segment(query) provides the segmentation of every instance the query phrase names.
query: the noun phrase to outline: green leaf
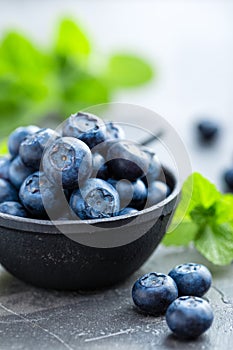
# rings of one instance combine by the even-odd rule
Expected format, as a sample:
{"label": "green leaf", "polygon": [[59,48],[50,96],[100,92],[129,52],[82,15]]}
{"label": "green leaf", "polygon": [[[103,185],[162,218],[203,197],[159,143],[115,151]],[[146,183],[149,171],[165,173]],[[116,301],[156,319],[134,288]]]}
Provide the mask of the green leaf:
{"label": "green leaf", "polygon": [[233,259],[233,227],[229,223],[225,223],[220,225],[213,223],[211,225],[207,225],[202,229],[200,231],[194,242],[196,249],[211,262],[218,265],[226,265],[231,263]]}
{"label": "green leaf", "polygon": [[143,84],[147,82],[152,79],[153,75],[153,70],[149,63],[139,57],[130,54],[118,53],[111,56],[109,60],[108,66],[106,72],[106,78],[110,85],[117,88],[120,87],[131,87]]}
{"label": "green leaf", "polygon": [[233,226],[233,195],[231,194],[223,194],[216,204],[216,223],[220,224],[228,222]]}
{"label": "green leaf", "polygon": [[0,143],[0,156],[3,156],[8,154],[8,140],[9,139],[5,138],[1,140]]}
{"label": "green leaf", "polygon": [[185,182],[182,189],[181,201],[177,208],[170,227],[170,232],[166,234],[163,243],[166,245],[181,245],[186,246],[193,241],[197,250],[213,263],[219,265],[229,264],[233,259],[233,195],[227,194],[221,194],[214,185],[201,175],[197,173],[193,173]]}
{"label": "green leaf", "polygon": [[[119,55],[120,66],[124,71],[122,77],[118,77],[118,82],[111,78],[112,71],[107,68],[110,74],[106,74],[106,67],[102,65],[104,61],[102,56],[94,55],[95,60],[89,61],[91,50],[90,42],[85,33],[74,21],[68,18],[61,20],[56,39],[49,48],[44,50],[36,43],[20,33],[13,31],[6,33],[3,37],[0,44],[0,102],[1,120],[0,137],[7,135],[11,130],[23,123],[38,123],[38,120],[46,118],[48,114],[59,116],[61,121],[71,113],[76,110],[98,104],[109,102],[115,88],[121,87],[118,83],[123,79],[123,86],[133,86],[135,79],[130,78],[130,68],[137,63],[133,71],[138,70],[136,82],[141,83],[148,79],[148,73],[151,69],[148,64],[138,57]],[[129,72],[129,76],[125,75],[125,69]],[[96,65],[94,62],[102,62]],[[129,68],[129,58],[131,63]]]}
{"label": "green leaf", "polygon": [[39,50],[31,43],[29,39],[20,34],[16,32],[8,32],[3,38],[2,43],[0,49],[0,74],[7,73],[14,77],[27,79],[32,80],[40,79],[47,71],[49,68],[49,64],[48,57]]}
{"label": "green leaf", "polygon": [[165,236],[162,242],[164,245],[169,246],[173,245],[174,246],[187,246],[189,245],[191,241],[193,241],[198,231],[198,227],[195,223],[190,220],[186,218],[185,218],[180,225],[177,226],[172,232],[168,232]]}
{"label": "green leaf", "polygon": [[59,55],[67,57],[72,56],[81,59],[88,57],[91,51],[91,46],[89,41],[86,35],[79,25],[73,21],[67,18],[66,18],[61,21],[58,32],[57,38],[55,44],[55,52]]}
{"label": "green leaf", "polygon": [[204,207],[204,208],[208,208],[214,204],[221,196],[220,192],[219,192],[214,184],[213,184],[207,179],[197,172],[190,176],[193,178],[193,191],[191,196],[191,200],[189,208],[190,212],[194,206],[200,205]]}

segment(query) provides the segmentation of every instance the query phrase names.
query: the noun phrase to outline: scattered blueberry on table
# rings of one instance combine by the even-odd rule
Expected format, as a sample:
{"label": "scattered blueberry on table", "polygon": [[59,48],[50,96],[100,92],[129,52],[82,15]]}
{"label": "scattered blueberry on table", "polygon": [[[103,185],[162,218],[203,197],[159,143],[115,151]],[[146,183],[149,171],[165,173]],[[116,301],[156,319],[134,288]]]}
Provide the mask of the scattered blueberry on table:
{"label": "scattered blueberry on table", "polygon": [[220,130],[218,123],[212,120],[206,119],[204,119],[198,123],[197,128],[199,135],[200,139],[205,142],[209,142],[215,140],[219,132],[219,128]]}
{"label": "scattered blueberry on table", "polygon": [[210,271],[203,265],[195,263],[188,263],[179,265],[174,268],[169,272],[169,276],[173,278],[177,285],[180,296],[189,295],[201,297],[208,291],[211,285],[212,281],[212,277]]}
{"label": "scattered blueberry on table", "polygon": [[214,318],[212,309],[207,301],[201,298],[192,296],[182,296],[171,303],[166,312],[166,321],[168,326],[171,330],[178,338],[189,339],[196,338],[202,334],[209,329],[212,323]]}
{"label": "scattered blueberry on table", "polygon": [[132,297],[135,304],[139,309],[149,314],[157,315],[164,314],[169,306],[178,296],[178,290],[176,284],[173,279],[169,276],[161,273],[152,272],[141,277],[136,281],[133,287],[132,292]]}
{"label": "scattered blueberry on table", "polygon": [[[187,339],[196,338],[205,332],[212,324],[214,317],[210,304],[199,296],[204,294],[210,287],[212,278],[210,272],[204,265],[193,263],[180,264],[176,267],[167,275],[162,273],[152,272],[144,275],[135,282],[132,289],[132,298],[135,305],[142,311],[147,314],[157,316],[165,314],[167,325],[178,338]],[[182,295],[181,291],[188,294]]]}
{"label": "scattered blueberry on table", "polygon": [[224,179],[227,186],[230,190],[233,190],[233,168],[230,169],[226,170],[228,171],[225,171],[224,175]]}
{"label": "scattered blueberry on table", "polygon": [[[168,196],[171,190],[162,178],[162,167],[154,150],[127,139],[124,131],[119,123],[103,120],[92,114],[84,112],[79,112],[69,117],[58,131],[47,128],[40,129],[36,126],[19,127],[9,135],[8,146],[10,155],[0,158],[0,204],[4,211],[11,215],[40,219],[49,219],[51,212],[55,212],[53,219],[97,219],[134,214],[149,206],[153,206]],[[66,198],[68,210],[62,207],[61,195]]]}

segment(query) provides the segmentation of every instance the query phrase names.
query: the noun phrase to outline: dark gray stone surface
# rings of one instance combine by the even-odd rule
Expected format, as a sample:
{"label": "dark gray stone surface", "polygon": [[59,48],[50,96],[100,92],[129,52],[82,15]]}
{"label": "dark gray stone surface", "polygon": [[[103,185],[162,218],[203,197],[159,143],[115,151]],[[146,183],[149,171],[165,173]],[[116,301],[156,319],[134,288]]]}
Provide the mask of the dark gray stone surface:
{"label": "dark gray stone surface", "polygon": [[[233,290],[232,286],[233,272],[232,266],[224,267],[214,267],[206,262],[194,249],[177,249],[160,247],[140,270],[124,283],[107,290],[89,293],[61,292],[38,289],[18,281],[4,270],[0,269],[0,349],[9,350],[31,350],[96,349],[106,350],[111,349],[125,349],[129,350],[152,349],[232,349],[231,341],[233,333]],[[135,279],[142,274],[151,271],[159,271],[168,272],[174,265],[188,261],[197,261],[207,264],[213,274],[213,286],[206,296],[214,309],[215,319],[212,328],[195,341],[183,342],[173,337],[167,327],[164,317],[143,316],[134,308],[131,298],[131,288]]]}

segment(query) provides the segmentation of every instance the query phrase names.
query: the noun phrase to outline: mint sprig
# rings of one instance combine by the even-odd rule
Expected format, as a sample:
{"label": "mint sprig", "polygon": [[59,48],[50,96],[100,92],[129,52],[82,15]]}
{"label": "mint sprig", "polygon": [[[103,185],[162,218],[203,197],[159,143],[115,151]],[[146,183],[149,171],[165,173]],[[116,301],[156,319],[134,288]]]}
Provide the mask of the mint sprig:
{"label": "mint sprig", "polygon": [[107,56],[99,53],[86,31],[75,21],[69,18],[63,18],[59,23],[54,36],[47,46],[43,47],[34,39],[29,38],[25,35],[13,30],[4,33],[0,39],[0,104],[1,118],[0,139],[18,126],[32,123],[39,123],[51,116],[55,119],[55,123],[62,121],[72,113],[81,109],[95,105],[110,102],[116,92],[122,89],[138,87],[150,81],[154,75],[154,70],[150,63],[142,57],[126,51],[114,52]]}
{"label": "mint sprig", "polygon": [[173,245],[178,246],[187,246],[192,242],[198,251],[208,260],[217,265],[226,265],[231,263],[233,259],[233,195],[227,194],[223,194],[217,190],[215,185],[198,173],[192,173],[185,182],[182,189],[181,200],[177,208],[168,232],[163,240],[163,244],[167,246]]}

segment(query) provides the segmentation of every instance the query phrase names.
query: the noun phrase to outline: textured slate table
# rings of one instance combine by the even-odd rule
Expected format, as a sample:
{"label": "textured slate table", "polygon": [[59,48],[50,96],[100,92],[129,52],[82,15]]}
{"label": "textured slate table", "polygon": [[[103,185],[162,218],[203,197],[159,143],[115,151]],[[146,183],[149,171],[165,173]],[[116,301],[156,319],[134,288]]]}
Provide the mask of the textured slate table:
{"label": "textured slate table", "polygon": [[182,342],[173,337],[167,327],[164,317],[154,317],[142,315],[135,310],[131,300],[131,287],[134,280],[140,275],[152,270],[168,272],[172,266],[184,261],[198,261],[206,263],[200,255],[191,248],[187,250],[160,247],[140,270],[124,283],[108,290],[95,292],[87,294],[70,293],[42,290],[27,285],[17,280],[2,269],[0,273],[0,349],[9,350],[45,350],[54,349],[58,350],[69,349],[131,349],[135,350],[146,349],[232,349],[231,343],[233,332],[233,292],[232,287],[233,267],[210,267],[214,277],[214,282],[213,286],[206,296],[210,301],[215,313],[215,318],[212,328],[196,341]]}

